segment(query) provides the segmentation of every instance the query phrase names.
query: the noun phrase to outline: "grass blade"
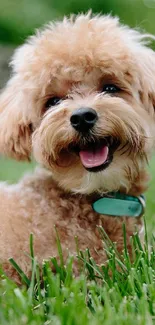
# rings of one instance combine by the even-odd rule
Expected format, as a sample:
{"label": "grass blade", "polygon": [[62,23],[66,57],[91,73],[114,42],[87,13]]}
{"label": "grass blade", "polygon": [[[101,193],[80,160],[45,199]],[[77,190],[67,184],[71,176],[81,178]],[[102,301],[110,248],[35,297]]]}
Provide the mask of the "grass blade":
{"label": "grass blade", "polygon": [[13,258],[10,258],[9,260],[12,265],[20,276],[22,281],[29,287],[30,285],[30,281],[29,279],[19,266],[15,261]]}

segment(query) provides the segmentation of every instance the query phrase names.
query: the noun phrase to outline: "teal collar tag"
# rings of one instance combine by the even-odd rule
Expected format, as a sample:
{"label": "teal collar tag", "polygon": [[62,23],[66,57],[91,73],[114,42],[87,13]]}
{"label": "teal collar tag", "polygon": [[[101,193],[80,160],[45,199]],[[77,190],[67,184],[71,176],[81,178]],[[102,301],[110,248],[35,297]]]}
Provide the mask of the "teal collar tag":
{"label": "teal collar tag", "polygon": [[141,195],[137,197],[131,196],[117,192],[118,193],[110,193],[106,195],[108,196],[102,197],[100,198],[93,203],[92,206],[95,212],[106,215],[124,217],[122,216],[128,217],[132,217],[136,218],[141,216],[144,215],[145,209],[145,199],[143,195]]}

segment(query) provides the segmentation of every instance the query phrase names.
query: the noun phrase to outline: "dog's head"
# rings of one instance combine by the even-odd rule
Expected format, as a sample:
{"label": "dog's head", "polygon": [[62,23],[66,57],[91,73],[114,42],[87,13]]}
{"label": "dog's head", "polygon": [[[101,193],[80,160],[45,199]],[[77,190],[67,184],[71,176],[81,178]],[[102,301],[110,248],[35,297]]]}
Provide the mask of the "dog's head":
{"label": "dog's head", "polygon": [[92,17],[88,14],[64,20],[54,24],[49,24],[46,28],[29,39],[26,44],[21,47],[16,51],[12,61],[13,75],[0,97],[0,151],[19,159],[28,159],[32,151],[36,160],[47,168],[51,170],[53,177],[64,189],[82,193],[90,193],[96,191],[114,191],[124,186],[128,191],[153,149],[154,123],[155,81],[155,53],[144,44],[147,36],[119,24],[118,19],[107,16],[100,16]]}

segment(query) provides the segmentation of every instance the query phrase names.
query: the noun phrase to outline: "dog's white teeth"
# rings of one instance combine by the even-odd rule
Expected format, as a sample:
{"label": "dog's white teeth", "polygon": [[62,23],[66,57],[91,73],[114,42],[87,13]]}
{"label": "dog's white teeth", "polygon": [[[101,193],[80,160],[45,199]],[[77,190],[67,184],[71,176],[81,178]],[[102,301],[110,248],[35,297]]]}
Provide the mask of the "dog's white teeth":
{"label": "dog's white teeth", "polygon": [[98,148],[95,150],[81,150],[79,153],[81,161],[84,167],[89,168],[91,168],[99,166],[105,163],[108,157],[109,150],[108,146],[103,146],[99,148]]}

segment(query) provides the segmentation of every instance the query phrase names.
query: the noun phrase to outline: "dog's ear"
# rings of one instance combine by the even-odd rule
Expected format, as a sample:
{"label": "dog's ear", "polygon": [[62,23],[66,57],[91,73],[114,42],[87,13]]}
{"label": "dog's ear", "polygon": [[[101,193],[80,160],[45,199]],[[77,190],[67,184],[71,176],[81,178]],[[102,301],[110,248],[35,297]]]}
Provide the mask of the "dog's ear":
{"label": "dog's ear", "polygon": [[155,43],[155,36],[151,35],[143,34],[141,34],[137,32],[133,32],[132,36],[134,39],[133,43],[134,45],[132,49],[133,49],[136,59],[136,70],[138,67],[139,73],[139,97],[146,110],[154,117],[155,109],[155,51],[150,48],[150,44],[151,45]]}
{"label": "dog's ear", "polygon": [[[146,110],[154,116],[155,98],[155,51],[151,49],[155,46],[155,36],[150,34],[144,33],[137,30],[131,29],[126,26],[119,25],[120,27],[121,37],[123,37],[123,40],[129,49],[130,52],[133,57],[132,65],[133,65],[132,73],[135,86],[135,90],[137,89],[139,93],[138,97]],[[130,75],[130,70],[129,73]],[[138,71],[138,76],[137,74]]]}
{"label": "dog's ear", "polygon": [[155,109],[155,52],[148,48],[144,48],[146,49],[142,51],[139,56],[139,64],[141,76],[140,79],[140,84],[141,88],[139,92],[139,96],[141,101],[148,112],[154,117]]}
{"label": "dog's ear", "polygon": [[28,118],[28,97],[26,93],[26,90],[22,89],[22,82],[18,76],[18,75],[12,77],[5,89],[2,92],[0,96],[0,152],[6,155],[14,158],[20,160],[29,160],[30,155],[31,151],[31,122]]}

